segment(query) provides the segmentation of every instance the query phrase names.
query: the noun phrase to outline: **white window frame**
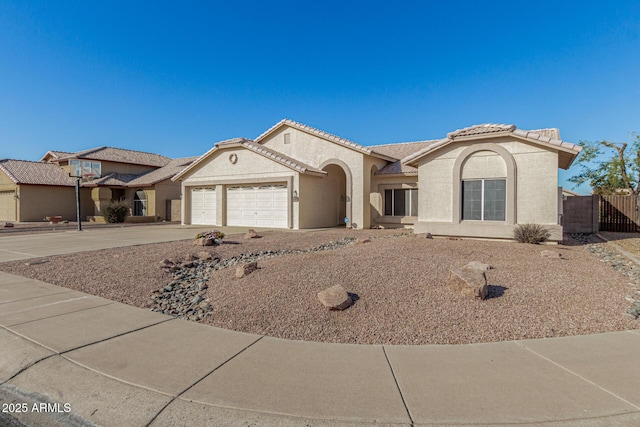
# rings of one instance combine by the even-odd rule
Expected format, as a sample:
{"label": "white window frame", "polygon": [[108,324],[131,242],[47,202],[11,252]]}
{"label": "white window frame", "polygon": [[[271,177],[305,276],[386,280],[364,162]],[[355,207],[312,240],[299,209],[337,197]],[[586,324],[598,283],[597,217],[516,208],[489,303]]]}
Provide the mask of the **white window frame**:
{"label": "white window frame", "polygon": [[[409,205],[410,211],[413,204],[412,196],[413,192],[412,190],[416,190],[416,197],[418,197],[417,187],[405,187],[401,188],[382,188],[383,200],[383,211],[386,217],[396,217],[400,218],[407,217],[418,217],[417,206],[416,208],[416,212],[409,212],[409,215],[395,215],[395,191],[407,191],[409,195]],[[387,190],[391,191],[391,209],[392,215],[386,215],[386,192]]]}
{"label": "white window frame", "polygon": [[[506,187],[507,183],[507,178],[497,178],[467,179],[463,179],[461,182],[461,217],[462,221],[478,221],[499,223],[502,222],[506,222],[507,218],[508,198],[508,192]],[[505,182],[505,195],[504,218],[506,219],[500,220],[485,220],[485,211],[484,207],[485,199],[485,181],[499,181],[501,180]],[[478,182],[479,180],[482,184],[481,185],[481,201],[480,199],[481,207],[480,211],[481,213],[481,219],[464,219],[464,190],[463,186],[464,182]]]}

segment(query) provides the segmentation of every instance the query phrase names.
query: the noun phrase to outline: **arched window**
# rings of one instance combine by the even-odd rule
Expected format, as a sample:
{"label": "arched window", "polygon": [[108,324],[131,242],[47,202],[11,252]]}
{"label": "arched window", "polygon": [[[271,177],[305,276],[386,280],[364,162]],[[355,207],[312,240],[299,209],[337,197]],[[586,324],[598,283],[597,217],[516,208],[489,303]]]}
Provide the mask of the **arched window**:
{"label": "arched window", "polygon": [[141,188],[135,192],[134,199],[134,203],[133,216],[146,216],[147,210],[147,202],[146,193]]}
{"label": "arched window", "polygon": [[470,145],[457,156],[454,163],[453,172],[454,191],[453,204],[453,220],[457,223],[464,221],[501,221],[507,224],[515,224],[517,219],[516,210],[516,164],[512,155],[504,148],[496,144],[488,143]]}

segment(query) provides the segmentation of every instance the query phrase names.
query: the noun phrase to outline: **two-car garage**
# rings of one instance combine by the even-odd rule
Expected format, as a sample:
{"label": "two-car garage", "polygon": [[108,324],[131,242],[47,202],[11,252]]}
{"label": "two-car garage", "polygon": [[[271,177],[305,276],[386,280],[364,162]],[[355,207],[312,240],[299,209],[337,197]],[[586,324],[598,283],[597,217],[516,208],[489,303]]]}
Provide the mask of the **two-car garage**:
{"label": "two-car garage", "polygon": [[[264,185],[240,185],[228,186],[224,189],[226,197],[226,225],[233,226],[249,226],[283,228],[288,228],[288,192],[286,184],[268,184]],[[198,225],[214,225],[222,223],[216,218],[216,187],[199,187],[191,189],[191,224]]]}

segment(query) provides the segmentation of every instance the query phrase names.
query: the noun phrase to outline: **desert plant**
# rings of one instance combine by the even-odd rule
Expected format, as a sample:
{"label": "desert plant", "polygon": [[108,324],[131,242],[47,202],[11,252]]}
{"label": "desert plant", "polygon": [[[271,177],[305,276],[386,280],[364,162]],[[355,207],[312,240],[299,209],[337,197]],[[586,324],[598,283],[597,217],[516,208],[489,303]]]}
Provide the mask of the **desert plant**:
{"label": "desert plant", "polygon": [[120,200],[118,201],[112,201],[102,208],[102,215],[108,223],[120,223],[124,222],[125,218],[129,211],[129,207],[125,200]]}
{"label": "desert plant", "polygon": [[551,235],[548,229],[538,224],[517,224],[513,230],[513,235],[515,240],[520,243],[524,243],[537,244],[542,243],[548,240]]}
{"label": "desert plant", "polygon": [[214,240],[220,240],[224,238],[225,234],[218,230],[211,230],[209,231],[203,232],[196,235],[196,239],[205,238],[205,239]]}

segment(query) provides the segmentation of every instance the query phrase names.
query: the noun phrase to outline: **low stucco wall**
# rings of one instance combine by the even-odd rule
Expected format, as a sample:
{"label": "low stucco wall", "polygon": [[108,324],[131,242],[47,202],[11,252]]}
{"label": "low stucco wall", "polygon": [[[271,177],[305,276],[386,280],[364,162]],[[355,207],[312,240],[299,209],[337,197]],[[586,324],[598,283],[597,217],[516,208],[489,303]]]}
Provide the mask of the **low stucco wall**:
{"label": "low stucco wall", "polygon": [[597,233],[599,230],[599,220],[598,216],[599,202],[599,195],[593,195],[591,196],[569,196],[563,203],[563,226],[565,231],[569,233]]}

